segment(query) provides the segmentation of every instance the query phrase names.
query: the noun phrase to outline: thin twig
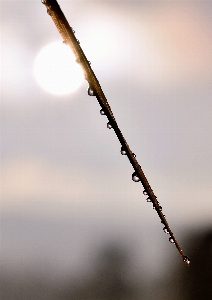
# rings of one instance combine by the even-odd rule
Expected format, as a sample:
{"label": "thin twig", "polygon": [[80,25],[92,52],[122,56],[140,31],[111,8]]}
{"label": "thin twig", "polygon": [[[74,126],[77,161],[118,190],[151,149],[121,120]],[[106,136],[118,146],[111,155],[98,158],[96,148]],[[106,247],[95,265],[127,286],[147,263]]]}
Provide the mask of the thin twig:
{"label": "thin twig", "polygon": [[164,226],[164,232],[170,235],[169,241],[175,245],[182,257],[184,262],[188,265],[190,264],[190,259],[186,256],[185,256],[170,227],[162,211],[162,208],[159,203],[141,167],[138,163],[135,154],[131,150],[118,126],[109,104],[93,71],[89,62],[80,46],[79,42],[76,38],[73,30],[70,26],[58,4],[56,0],[42,0],[42,3],[45,4],[48,13],[52,18],[57,28],[63,39],[65,44],[69,45],[73,51],[76,57],[76,61],[80,64],[84,72],[85,78],[89,82],[88,94],[91,96],[96,96],[97,99],[101,107],[101,114],[105,114],[108,119],[108,128],[113,128],[121,144],[121,152],[123,155],[127,155],[128,158],[135,171],[132,176],[133,181],[141,181],[144,188],[143,194],[147,196],[147,201],[152,202],[153,206],[160,218]]}

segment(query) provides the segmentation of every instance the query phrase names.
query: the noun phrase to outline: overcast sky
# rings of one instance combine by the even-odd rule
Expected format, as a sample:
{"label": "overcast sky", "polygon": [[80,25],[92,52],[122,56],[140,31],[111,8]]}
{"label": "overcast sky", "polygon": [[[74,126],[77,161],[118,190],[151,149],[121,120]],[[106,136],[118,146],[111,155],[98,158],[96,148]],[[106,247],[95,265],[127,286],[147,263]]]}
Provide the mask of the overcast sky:
{"label": "overcast sky", "polygon": [[[119,143],[114,132],[106,128],[107,118],[99,114],[100,108],[95,98],[87,96],[87,81],[76,92],[67,96],[58,96],[46,93],[36,82],[33,71],[34,62],[39,51],[50,42],[62,40],[52,20],[39,0],[17,1],[1,1],[1,171],[2,256],[18,263],[38,261],[39,257],[48,258],[51,263],[57,258],[60,263],[64,260],[64,268],[70,266],[81,269],[78,262],[86,259],[85,253],[92,253],[95,248],[113,241],[124,243],[134,250],[137,262],[154,269],[161,264],[166,264],[167,255],[180,260],[177,250],[168,242],[157,214],[145,200],[141,184],[131,181],[132,168],[126,157],[121,156]],[[110,104],[120,128],[143,169],[161,205],[173,231],[183,248],[183,236],[192,228],[211,226],[212,214],[212,116],[212,79],[212,5],[210,1],[66,1],[59,0],[59,4],[74,30]]]}

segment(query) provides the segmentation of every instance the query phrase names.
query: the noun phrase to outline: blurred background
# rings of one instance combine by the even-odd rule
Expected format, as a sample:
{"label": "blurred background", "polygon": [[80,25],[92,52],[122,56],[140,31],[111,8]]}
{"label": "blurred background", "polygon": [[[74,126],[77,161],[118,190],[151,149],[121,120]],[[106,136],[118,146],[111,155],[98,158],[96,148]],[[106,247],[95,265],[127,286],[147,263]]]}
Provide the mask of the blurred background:
{"label": "blurred background", "polygon": [[106,128],[107,118],[99,114],[99,106],[96,98],[87,96],[87,81],[71,95],[58,96],[47,93],[36,82],[33,69],[36,57],[41,49],[49,43],[62,40],[44,5],[38,0],[7,1],[1,0],[1,80],[1,271],[1,299],[7,300],[18,299],[74,299],[103,300],[170,299],[201,300],[212,299],[212,140],[211,135],[212,87],[212,1],[90,1],[80,0],[58,1],[75,33],[107,97],[121,130],[142,167],[185,254],[192,258],[189,269],[183,262],[175,247],[168,240],[158,216],[142,194],[142,185],[131,180],[132,168],[127,158],[120,154],[120,146],[114,132]]}

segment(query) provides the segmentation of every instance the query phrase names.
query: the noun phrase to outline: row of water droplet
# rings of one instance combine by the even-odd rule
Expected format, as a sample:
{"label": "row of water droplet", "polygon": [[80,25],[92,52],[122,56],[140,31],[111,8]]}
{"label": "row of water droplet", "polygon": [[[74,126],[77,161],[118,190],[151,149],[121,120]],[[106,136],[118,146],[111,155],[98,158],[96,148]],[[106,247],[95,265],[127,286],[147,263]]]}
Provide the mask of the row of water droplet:
{"label": "row of water droplet", "polygon": [[[170,235],[169,239],[170,243],[175,244],[175,240],[174,239],[170,234],[169,229],[165,226],[163,228],[164,233],[168,234]],[[135,171],[132,175],[132,180],[135,182],[139,182],[140,180],[140,179],[137,173]],[[190,264],[190,260],[188,256],[183,256],[183,261],[188,265]],[[143,194],[149,196],[146,198],[147,202],[148,202],[152,203],[152,201],[146,190],[145,191],[144,189]],[[122,146],[121,150],[121,154],[123,155],[126,155],[126,152],[124,148]],[[162,206],[159,205],[161,204],[157,201],[159,211],[162,211]],[[153,202],[153,210],[154,208],[155,210],[155,206]],[[162,219],[161,222],[161,223],[165,225],[163,221]],[[136,156],[133,153],[134,157]],[[164,215],[163,215],[164,217],[166,216]]]}
{"label": "row of water droplet", "polygon": [[[89,85],[88,91],[88,95],[91,96],[96,96],[95,89],[94,89],[90,86]],[[135,171],[132,175],[132,180],[135,182],[139,182],[140,180],[140,179],[137,173]],[[190,264],[190,260],[189,257],[185,256],[183,256],[183,261],[188,265]],[[127,155],[127,151],[126,150],[122,145],[121,150],[121,154],[123,155]],[[171,234],[166,226],[163,229],[163,231],[167,234]],[[109,121],[107,124],[107,128],[111,129],[112,127],[111,123]],[[174,239],[170,236],[169,240],[170,242],[175,244],[175,243]],[[101,115],[105,115],[105,111],[102,109],[101,108],[100,113]],[[151,198],[148,196],[146,200],[148,201],[146,202],[152,202]],[[143,192],[144,195],[148,195],[147,191],[145,189]],[[160,206],[158,206],[158,208],[161,212],[162,211],[162,207]],[[47,13],[51,14],[50,13],[49,9],[47,7]],[[80,59],[77,59],[76,62],[79,63],[80,63]],[[42,3],[45,4],[45,0],[41,0]],[[155,209],[155,206],[153,202],[153,209]],[[75,33],[75,32],[72,27],[72,32]],[[79,40],[77,40],[78,44],[80,44]],[[66,40],[62,43],[66,44]],[[136,157],[136,156],[133,152],[133,156]],[[89,64],[92,64],[90,63],[92,62],[88,61]],[[159,202],[156,203],[159,205]],[[164,223],[162,220],[161,223]],[[164,216],[165,218],[165,215]]]}
{"label": "row of water droplet", "polygon": [[[88,88],[88,95],[91,96],[96,96],[96,94],[95,89],[90,86]],[[109,121],[107,124],[107,128],[110,129],[112,128],[112,125]],[[101,108],[100,113],[101,115],[105,115],[105,111],[102,109]]]}
{"label": "row of water droplet", "polygon": [[[135,182],[139,182],[140,180],[140,179],[136,172],[135,171],[132,175],[132,180]],[[152,203],[153,201],[151,199],[146,190],[145,191],[144,189],[143,194],[149,196],[146,198],[147,202]],[[166,234],[170,234],[170,233],[167,227],[165,226],[163,229],[163,230]],[[162,211],[162,206],[159,205],[161,204],[157,201],[159,211]],[[169,241],[174,244],[175,244],[175,243],[174,239],[170,236]],[[154,209],[156,209],[156,207],[153,202],[153,208]],[[164,223],[163,221],[160,222]]]}
{"label": "row of water droplet", "polygon": [[[88,95],[91,96],[96,96],[96,94],[95,89],[90,86],[88,88]],[[132,175],[132,180],[135,182],[139,182],[140,180],[140,179],[137,173],[135,171]],[[121,149],[121,154],[123,155],[127,155],[126,149],[122,146]],[[165,226],[163,229],[163,230],[166,234],[170,234],[168,228]],[[107,128],[110,129],[112,128],[112,125],[109,121],[107,124]],[[169,241],[174,244],[175,242],[173,238],[171,237],[170,236]],[[101,108],[100,113],[101,115],[105,115],[105,111],[102,109]],[[152,202],[151,198],[148,196],[146,200],[148,201],[146,202]],[[162,211],[162,206],[160,206],[158,201],[157,203],[159,206],[158,207],[159,210]],[[148,195],[147,191],[145,189],[143,192],[144,195]],[[153,209],[155,209],[155,206],[153,202]],[[133,152],[133,156],[136,157],[136,156]],[[74,30],[72,28],[73,32],[74,34]],[[78,39],[77,41],[79,43],[80,43]],[[90,61],[89,64],[91,64]],[[162,222],[163,224],[163,221]]]}
{"label": "row of water droplet", "polygon": [[[138,182],[141,181],[140,178],[136,172],[135,171],[132,175],[132,179],[134,182]],[[95,90],[90,86],[89,85],[88,91],[88,95],[91,96],[96,96]],[[120,151],[122,155],[127,155],[126,147],[122,146]],[[147,202],[148,202],[152,203],[152,201],[146,190],[145,191],[144,189],[143,194],[149,196],[146,198]],[[186,256],[185,257],[184,255],[183,260],[188,266],[190,263],[190,259]],[[164,233],[168,234],[170,235],[169,229],[165,226],[163,228]],[[170,243],[175,244],[175,241],[173,237],[171,236],[169,238]],[[162,206],[160,206],[160,204],[157,200],[158,207],[157,207],[159,211],[162,211]],[[111,129],[112,127],[111,123],[109,121],[107,124],[107,128]],[[101,108],[100,113],[101,115],[105,115],[105,111],[102,109]],[[153,202],[153,209],[155,209],[156,208]],[[136,156],[133,152],[133,156],[136,157]],[[160,222],[164,224],[163,220]],[[164,215],[163,215],[164,217],[166,216]]]}
{"label": "row of water droplet", "polygon": [[[132,175],[132,180],[135,182],[137,182],[141,181],[137,173],[135,171]],[[89,86],[88,91],[88,95],[91,96],[95,96],[96,94],[93,88],[90,87],[92,86]],[[120,151],[122,155],[127,155],[127,152],[124,146],[122,146]],[[163,229],[163,231],[167,234],[169,234],[169,231],[166,226]],[[107,128],[111,129],[112,127],[111,123],[109,121],[107,124]],[[171,237],[170,236],[169,240],[171,243],[175,243],[173,238]],[[152,201],[150,197],[148,196],[146,200],[151,203],[152,203]],[[101,115],[105,115],[105,113],[103,109],[101,109],[100,112]],[[159,206],[158,207],[159,210],[162,211],[162,206],[159,205],[159,202],[157,202]],[[148,194],[146,190],[144,190],[143,193],[144,195],[148,195]],[[155,209],[155,206],[153,202],[153,209]],[[133,156],[136,157],[136,156],[133,152]]]}

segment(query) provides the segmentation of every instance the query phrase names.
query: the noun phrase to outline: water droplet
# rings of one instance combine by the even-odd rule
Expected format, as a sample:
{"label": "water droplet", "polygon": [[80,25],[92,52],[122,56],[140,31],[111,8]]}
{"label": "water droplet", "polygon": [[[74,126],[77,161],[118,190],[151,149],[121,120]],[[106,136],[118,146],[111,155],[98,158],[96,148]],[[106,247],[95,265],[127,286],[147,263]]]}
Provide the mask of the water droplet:
{"label": "water droplet", "polygon": [[89,61],[88,62],[91,66],[91,62]]}
{"label": "water droplet", "polygon": [[188,256],[185,256],[183,259],[184,262],[188,265],[189,265],[191,261],[190,260]]}
{"label": "water droplet", "polygon": [[143,192],[144,195],[148,195],[147,191],[145,189]]}
{"label": "water droplet", "polygon": [[175,243],[173,238],[171,237],[170,236],[169,240],[171,243]]}
{"label": "water droplet", "polygon": [[93,89],[89,86],[88,91],[88,95],[91,96],[95,96],[95,93]]}
{"label": "water droplet", "polygon": [[102,109],[101,108],[100,113],[101,115],[105,115],[105,111]]}
{"label": "water droplet", "polygon": [[154,203],[152,208],[155,209]]}
{"label": "water droplet", "polygon": [[136,173],[135,171],[132,175],[132,180],[135,182],[139,182],[140,180],[140,179]]}
{"label": "water droplet", "polygon": [[80,44],[80,41],[77,39],[78,44]]}
{"label": "water droplet", "polygon": [[136,156],[133,152],[132,154],[135,159]]}
{"label": "water droplet", "polygon": [[126,155],[127,154],[125,149],[122,145],[121,149],[121,153],[122,155]]}
{"label": "water droplet", "polygon": [[162,210],[162,206],[160,206],[158,207],[160,211]]}
{"label": "water droplet", "polygon": [[164,226],[163,231],[167,234],[169,234],[169,232],[166,226],[165,228]]}
{"label": "water droplet", "polygon": [[152,202],[152,201],[149,196],[146,200],[148,201],[146,202]]}
{"label": "water droplet", "polygon": [[112,124],[111,126],[110,122],[107,123],[107,128],[111,129],[112,128]]}
{"label": "water droplet", "polygon": [[72,32],[75,33],[75,31],[72,27]]}

